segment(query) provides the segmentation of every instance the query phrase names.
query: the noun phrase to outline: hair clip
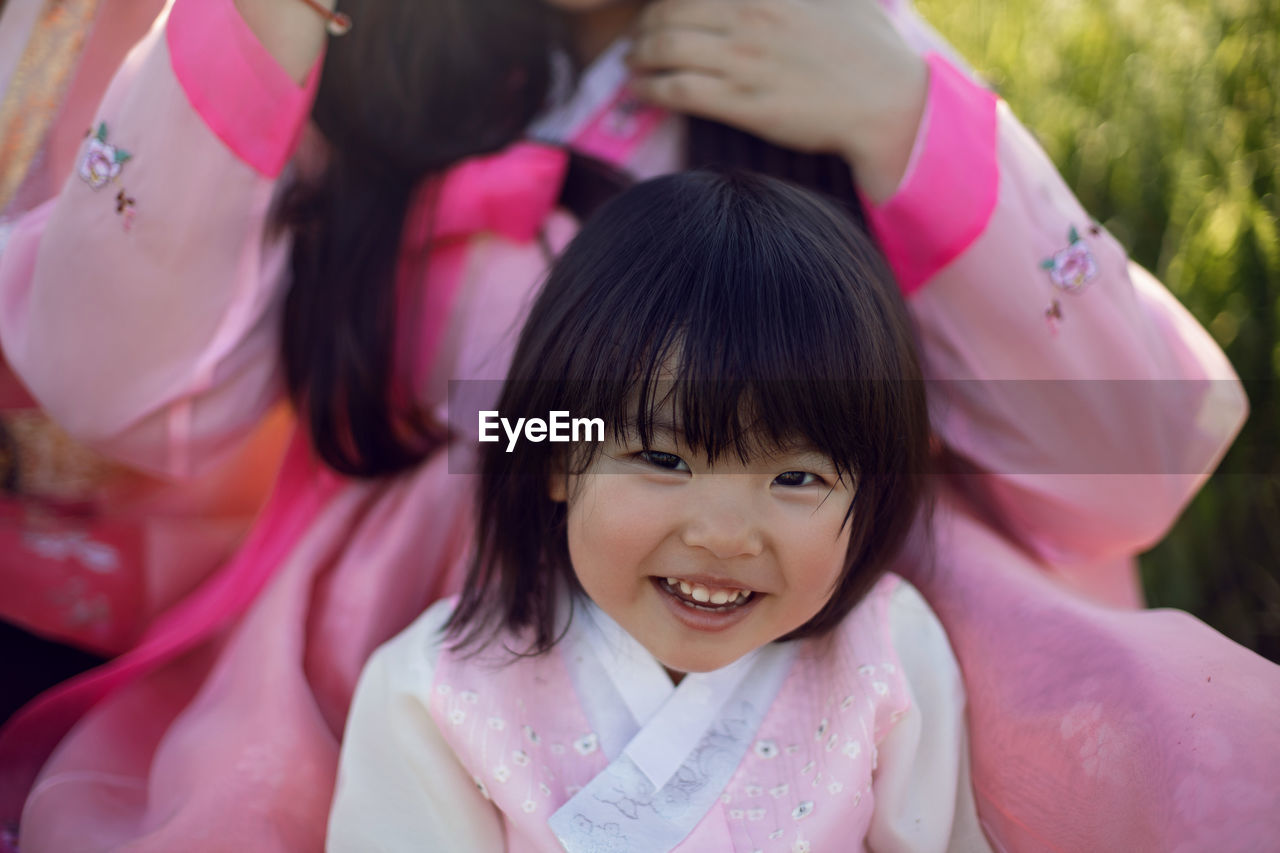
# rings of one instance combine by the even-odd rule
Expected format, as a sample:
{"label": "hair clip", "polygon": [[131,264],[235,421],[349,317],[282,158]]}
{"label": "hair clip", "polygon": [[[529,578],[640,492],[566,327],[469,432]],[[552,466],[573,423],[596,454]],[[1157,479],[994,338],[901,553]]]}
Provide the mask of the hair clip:
{"label": "hair clip", "polygon": [[300,0],[326,20],[326,29],[329,34],[336,37],[342,36],[349,32],[352,26],[352,21],[350,17],[343,13],[329,10],[316,0]]}

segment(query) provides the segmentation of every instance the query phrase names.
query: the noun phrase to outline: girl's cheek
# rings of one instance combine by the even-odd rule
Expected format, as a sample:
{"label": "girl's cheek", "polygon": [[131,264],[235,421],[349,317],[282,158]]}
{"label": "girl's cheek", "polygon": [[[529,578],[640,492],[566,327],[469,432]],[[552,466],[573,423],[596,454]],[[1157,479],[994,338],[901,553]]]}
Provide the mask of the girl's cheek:
{"label": "girl's cheek", "polygon": [[656,528],[663,523],[663,492],[633,476],[601,474],[594,476],[571,511],[580,541],[596,548],[623,549],[628,550],[638,547],[653,536]]}

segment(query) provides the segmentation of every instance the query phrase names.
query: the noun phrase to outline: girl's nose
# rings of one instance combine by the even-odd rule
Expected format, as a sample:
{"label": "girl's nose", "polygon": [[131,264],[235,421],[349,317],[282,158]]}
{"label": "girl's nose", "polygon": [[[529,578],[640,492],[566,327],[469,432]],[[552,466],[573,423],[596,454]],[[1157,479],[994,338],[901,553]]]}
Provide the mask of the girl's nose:
{"label": "girl's nose", "polygon": [[742,556],[757,556],[763,549],[764,534],[761,525],[753,510],[749,496],[742,493],[746,490],[746,484],[743,478],[724,475],[725,479],[713,488],[700,489],[698,494],[689,496],[681,533],[683,543],[692,548],[705,549],[718,559],[729,559]]}

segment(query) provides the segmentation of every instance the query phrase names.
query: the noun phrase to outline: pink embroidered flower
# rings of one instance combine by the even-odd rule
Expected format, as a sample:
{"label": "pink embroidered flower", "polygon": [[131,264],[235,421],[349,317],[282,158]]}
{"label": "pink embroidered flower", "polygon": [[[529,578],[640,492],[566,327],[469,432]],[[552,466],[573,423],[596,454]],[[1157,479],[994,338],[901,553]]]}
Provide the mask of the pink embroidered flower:
{"label": "pink embroidered flower", "polygon": [[1054,285],[1067,292],[1078,291],[1097,276],[1098,270],[1096,262],[1087,246],[1080,238],[1073,226],[1068,235],[1069,245],[1041,263],[1041,267],[1047,270]]}
{"label": "pink embroidered flower", "polygon": [[100,123],[95,133],[88,139],[87,146],[79,164],[78,173],[93,189],[97,190],[119,175],[124,165],[131,157],[129,153],[106,142],[107,130],[105,123]]}
{"label": "pink embroidered flower", "polygon": [[122,168],[122,163],[115,161],[115,147],[91,138],[79,168],[79,174],[92,188],[97,189],[119,174]]}

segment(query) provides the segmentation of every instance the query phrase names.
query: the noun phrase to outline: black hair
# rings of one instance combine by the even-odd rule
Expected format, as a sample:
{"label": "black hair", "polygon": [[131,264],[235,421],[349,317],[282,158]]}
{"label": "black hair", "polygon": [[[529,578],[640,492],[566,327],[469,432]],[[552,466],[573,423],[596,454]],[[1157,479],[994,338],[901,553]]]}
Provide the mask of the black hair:
{"label": "black hair", "polygon": [[[293,242],[281,345],[286,387],[318,454],[331,468],[350,476],[379,477],[410,469],[441,445],[447,433],[419,407],[396,356],[396,318],[408,310],[395,281],[406,214],[413,194],[425,182],[466,158],[497,151],[521,138],[532,119],[547,105],[553,83],[553,55],[567,50],[568,30],[564,16],[538,0],[343,0],[341,8],[359,22],[346,37],[329,42],[313,117],[328,143],[323,173],[298,177],[278,202],[272,225],[291,233]],[[746,133],[702,119],[690,119],[686,162],[691,166],[729,166],[764,171],[826,194],[860,222],[862,217],[849,168],[838,156],[789,152]],[[560,204],[582,220],[629,183],[619,172],[572,152]]]}
{"label": "black hair", "polygon": [[[447,433],[420,408],[396,355],[397,317],[413,308],[400,303],[416,291],[398,292],[395,280],[406,216],[413,194],[465,158],[496,152],[519,140],[534,117],[545,108],[552,83],[553,47],[566,39],[562,18],[538,0],[343,0],[341,8],[359,22],[347,36],[330,41],[312,117],[326,140],[324,172],[297,178],[278,203],[272,224],[292,232],[291,279],[285,305],[282,350],[287,388],[318,453],[331,468],[350,476],[374,477],[393,474],[414,466],[442,443]],[[575,155],[570,161],[564,203],[581,218],[627,183],[619,174]]]}
{"label": "black hair", "polygon": [[[557,410],[601,418],[617,438],[632,429],[646,446],[653,429],[674,417],[683,444],[713,461],[731,452],[746,460],[758,449],[801,439],[828,456],[856,486],[846,521],[852,535],[839,587],[822,611],[787,638],[821,635],[836,626],[881,575],[905,538],[924,496],[930,435],[924,390],[906,309],[882,257],[849,216],[814,194],[769,177],[742,172],[694,171],[658,178],[635,187],[601,208],[555,263],[524,327],[497,409],[507,418],[538,416]],[[482,645],[504,629],[529,636],[532,655],[554,646],[560,584],[578,589],[567,550],[566,506],[550,498],[552,478],[586,470],[600,446],[581,443],[569,454],[559,445],[523,442],[510,454],[502,443],[483,445],[475,557],[448,632],[459,646]]]}

